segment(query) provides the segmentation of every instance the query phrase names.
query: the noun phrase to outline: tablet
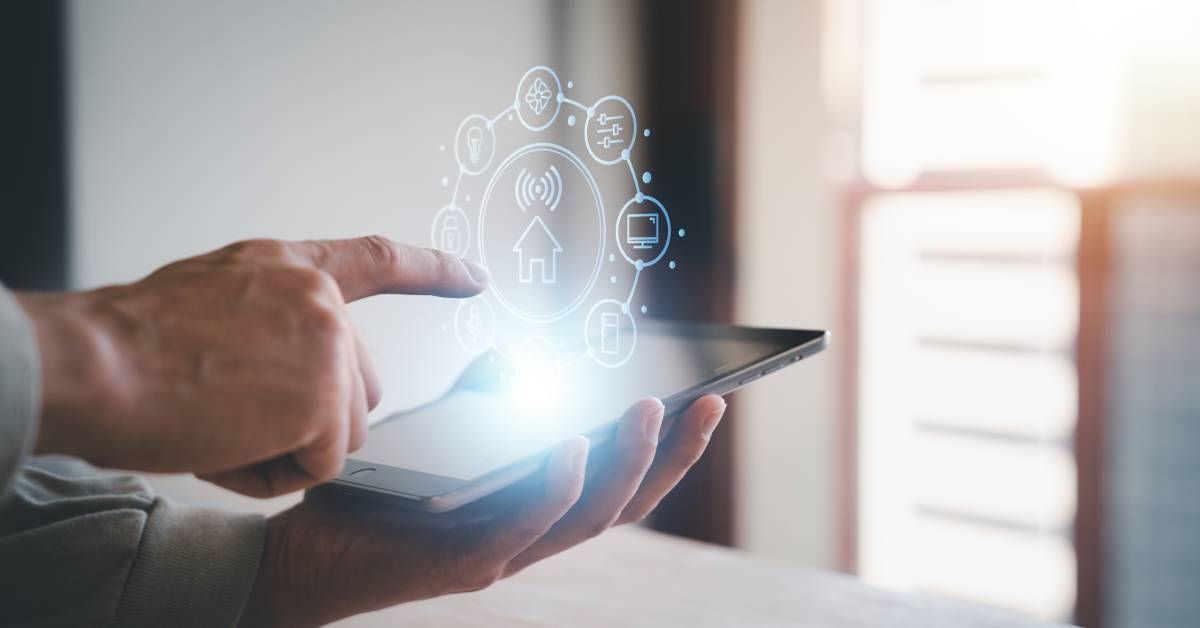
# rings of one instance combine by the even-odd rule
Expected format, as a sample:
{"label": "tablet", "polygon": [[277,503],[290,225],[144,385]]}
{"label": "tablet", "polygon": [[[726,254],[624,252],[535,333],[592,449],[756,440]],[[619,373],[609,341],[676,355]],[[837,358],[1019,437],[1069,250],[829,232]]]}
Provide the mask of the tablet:
{"label": "tablet", "polygon": [[724,394],[821,351],[827,345],[828,331],[768,329],[643,321],[637,328],[637,347],[627,364],[609,369],[588,358],[547,370],[512,364],[496,353],[478,358],[451,391],[434,403],[389,417],[370,428],[365,445],[348,459],[343,471],[327,487],[337,491],[431,512],[452,510],[501,489],[538,470],[552,447],[575,434],[589,436],[593,447],[607,439],[624,411],[636,400],[651,396],[663,400],[667,417],[678,413],[703,394]]}

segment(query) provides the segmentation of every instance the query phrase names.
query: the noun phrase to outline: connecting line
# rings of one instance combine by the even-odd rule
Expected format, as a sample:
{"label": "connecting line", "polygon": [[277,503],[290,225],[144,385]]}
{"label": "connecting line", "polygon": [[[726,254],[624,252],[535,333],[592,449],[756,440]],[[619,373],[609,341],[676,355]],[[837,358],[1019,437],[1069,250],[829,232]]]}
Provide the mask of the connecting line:
{"label": "connecting line", "polygon": [[582,355],[578,356],[566,361],[560,362],[559,366],[564,369],[572,366],[578,363],[586,360],[590,358],[590,354],[585,351]]}
{"label": "connecting line", "polygon": [[564,96],[561,102],[572,105],[585,111],[589,108],[587,106],[579,102]]}
{"label": "connecting line", "polygon": [[631,306],[631,303],[636,291],[638,280],[643,269],[635,266],[635,275],[633,279],[630,292],[624,304],[628,310]]}
{"label": "connecting line", "polygon": [[636,193],[640,195],[641,193],[640,186],[636,172],[634,167],[630,158],[626,158],[625,161],[629,169],[634,185]]}
{"label": "connecting line", "polygon": [[462,167],[460,165],[458,174],[453,191],[451,204],[456,207],[458,207],[457,200],[459,189],[464,172]]}
{"label": "connecting line", "polygon": [[510,105],[502,111],[493,118],[491,119],[491,123],[494,124],[501,120],[504,116],[510,113],[514,110],[514,105]]}

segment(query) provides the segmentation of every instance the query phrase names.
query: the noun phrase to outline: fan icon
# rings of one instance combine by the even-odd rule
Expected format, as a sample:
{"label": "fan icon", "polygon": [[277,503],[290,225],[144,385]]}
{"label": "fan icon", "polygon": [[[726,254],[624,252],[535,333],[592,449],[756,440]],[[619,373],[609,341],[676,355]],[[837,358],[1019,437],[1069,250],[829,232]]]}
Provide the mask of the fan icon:
{"label": "fan icon", "polygon": [[548,86],[541,78],[537,78],[531,86],[524,99],[526,103],[535,115],[541,115],[549,103],[552,95],[551,91]]}

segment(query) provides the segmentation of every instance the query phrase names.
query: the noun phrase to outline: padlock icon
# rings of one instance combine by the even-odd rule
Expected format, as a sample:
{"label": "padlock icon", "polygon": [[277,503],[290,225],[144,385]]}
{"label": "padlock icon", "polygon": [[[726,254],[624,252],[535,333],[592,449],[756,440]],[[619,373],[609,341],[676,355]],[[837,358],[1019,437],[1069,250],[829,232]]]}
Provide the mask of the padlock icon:
{"label": "padlock icon", "polygon": [[453,215],[449,215],[444,218],[440,236],[441,248],[444,252],[458,254],[461,234],[458,222],[458,217]]}

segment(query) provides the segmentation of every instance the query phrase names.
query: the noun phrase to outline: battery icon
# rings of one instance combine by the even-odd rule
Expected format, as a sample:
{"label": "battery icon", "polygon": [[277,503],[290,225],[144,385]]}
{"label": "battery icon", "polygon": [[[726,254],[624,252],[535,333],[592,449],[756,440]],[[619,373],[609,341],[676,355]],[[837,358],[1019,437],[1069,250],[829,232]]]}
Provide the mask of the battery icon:
{"label": "battery icon", "polygon": [[620,353],[620,334],[618,313],[601,313],[600,320],[600,353],[608,355],[616,355]]}

